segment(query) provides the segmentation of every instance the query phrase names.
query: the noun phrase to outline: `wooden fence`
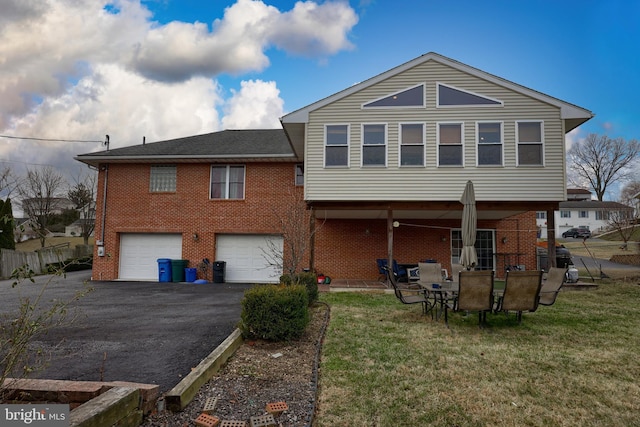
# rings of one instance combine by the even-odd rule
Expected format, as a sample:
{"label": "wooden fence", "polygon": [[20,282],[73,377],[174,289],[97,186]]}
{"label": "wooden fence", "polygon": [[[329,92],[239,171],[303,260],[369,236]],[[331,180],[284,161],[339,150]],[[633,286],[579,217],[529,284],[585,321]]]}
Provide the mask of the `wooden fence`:
{"label": "wooden fence", "polygon": [[5,249],[0,249],[0,278],[6,279],[11,277],[12,273],[18,268],[28,265],[31,270],[37,274],[47,273],[47,264],[63,262],[69,260],[90,256],[93,252],[93,247],[85,245],[78,245],[74,248],[45,248],[32,252],[23,252]]}

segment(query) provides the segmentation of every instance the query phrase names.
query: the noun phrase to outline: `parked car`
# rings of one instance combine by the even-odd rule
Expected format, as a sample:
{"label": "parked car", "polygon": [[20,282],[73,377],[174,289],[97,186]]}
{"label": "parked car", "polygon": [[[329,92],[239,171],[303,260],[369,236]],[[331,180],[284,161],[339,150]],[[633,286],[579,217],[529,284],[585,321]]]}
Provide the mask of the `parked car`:
{"label": "parked car", "polygon": [[590,238],[591,236],[591,232],[589,229],[581,227],[577,227],[579,228],[571,228],[566,231],[562,233],[562,237],[565,238],[571,237],[574,238]]}

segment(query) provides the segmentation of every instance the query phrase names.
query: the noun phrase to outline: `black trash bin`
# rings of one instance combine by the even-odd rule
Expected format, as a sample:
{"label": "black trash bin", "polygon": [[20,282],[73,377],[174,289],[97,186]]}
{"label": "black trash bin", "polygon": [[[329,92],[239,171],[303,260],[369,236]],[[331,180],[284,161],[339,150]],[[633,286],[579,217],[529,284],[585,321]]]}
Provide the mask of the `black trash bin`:
{"label": "black trash bin", "polygon": [[225,278],[225,274],[226,262],[224,261],[214,261],[213,266],[213,282],[216,283],[224,283]]}

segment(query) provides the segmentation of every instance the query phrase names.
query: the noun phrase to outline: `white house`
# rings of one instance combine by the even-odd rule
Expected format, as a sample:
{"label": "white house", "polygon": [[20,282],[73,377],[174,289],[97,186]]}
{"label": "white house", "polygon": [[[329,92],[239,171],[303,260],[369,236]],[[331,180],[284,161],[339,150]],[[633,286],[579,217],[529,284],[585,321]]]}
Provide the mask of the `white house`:
{"label": "white house", "polygon": [[[594,233],[603,232],[607,227],[611,212],[622,211],[628,211],[630,207],[617,202],[591,200],[591,192],[583,189],[567,189],[567,201],[559,203],[559,210],[554,212],[555,222],[555,235],[559,237],[566,231],[571,228],[578,227],[586,227]],[[547,238],[547,212],[543,211],[536,211],[536,220],[540,238]]]}

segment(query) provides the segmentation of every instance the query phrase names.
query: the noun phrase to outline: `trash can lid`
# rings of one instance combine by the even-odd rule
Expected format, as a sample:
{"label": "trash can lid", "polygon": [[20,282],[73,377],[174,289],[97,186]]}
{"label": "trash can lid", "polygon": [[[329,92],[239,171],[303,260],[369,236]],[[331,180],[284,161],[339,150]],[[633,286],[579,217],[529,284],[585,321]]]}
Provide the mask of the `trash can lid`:
{"label": "trash can lid", "polygon": [[165,258],[161,258],[157,259],[157,262],[171,262],[171,259]]}

